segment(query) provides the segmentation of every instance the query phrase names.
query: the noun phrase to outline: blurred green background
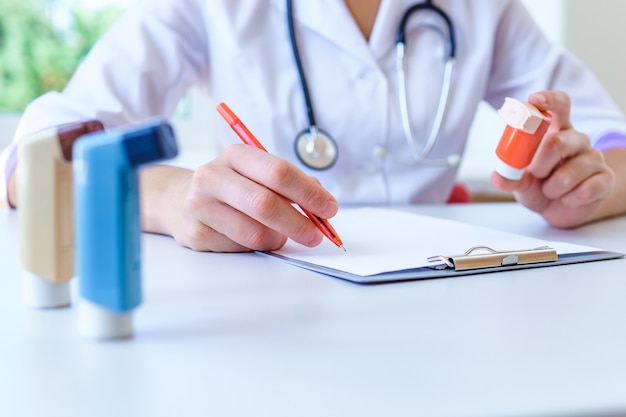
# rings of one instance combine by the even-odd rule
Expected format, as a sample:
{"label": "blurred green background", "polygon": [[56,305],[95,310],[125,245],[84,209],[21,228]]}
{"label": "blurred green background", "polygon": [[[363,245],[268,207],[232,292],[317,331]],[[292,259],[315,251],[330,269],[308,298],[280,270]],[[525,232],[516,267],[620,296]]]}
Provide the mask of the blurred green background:
{"label": "blurred green background", "polygon": [[21,112],[31,100],[50,90],[62,90],[78,64],[101,34],[116,20],[125,8],[115,3],[59,0],[0,0],[0,112]]}

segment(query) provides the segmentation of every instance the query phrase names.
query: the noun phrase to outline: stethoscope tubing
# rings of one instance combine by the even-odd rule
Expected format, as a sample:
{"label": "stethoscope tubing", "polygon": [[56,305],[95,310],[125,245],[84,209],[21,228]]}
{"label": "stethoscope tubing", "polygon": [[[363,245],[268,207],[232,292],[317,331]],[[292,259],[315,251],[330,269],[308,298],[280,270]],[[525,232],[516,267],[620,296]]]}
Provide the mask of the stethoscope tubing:
{"label": "stethoscope tubing", "polygon": [[454,26],[448,14],[440,8],[433,4],[432,0],[426,0],[426,1],[409,7],[404,13],[397,30],[396,37],[396,44],[400,43],[404,45],[406,44],[406,26],[412,14],[420,10],[430,10],[438,14],[445,22],[448,32],[448,43],[449,49],[448,54],[448,58],[455,58],[456,54],[456,40]]}
{"label": "stethoscope tubing", "polygon": [[299,78],[304,99],[304,103],[309,124],[309,128],[317,126],[316,124],[315,117],[307,80],[303,68],[300,55],[297,44],[294,27],[293,16],[292,0],[286,0],[286,7],[288,30],[291,47]]}

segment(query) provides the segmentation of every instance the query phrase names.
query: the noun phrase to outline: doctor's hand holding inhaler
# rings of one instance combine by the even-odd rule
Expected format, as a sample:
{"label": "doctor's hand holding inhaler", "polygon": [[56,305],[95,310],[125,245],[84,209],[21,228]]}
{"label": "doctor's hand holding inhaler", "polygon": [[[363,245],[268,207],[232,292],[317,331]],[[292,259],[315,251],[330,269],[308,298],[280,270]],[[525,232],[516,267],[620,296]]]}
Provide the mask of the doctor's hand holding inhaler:
{"label": "doctor's hand holding inhaler", "polygon": [[[544,91],[529,96],[528,104],[536,108],[543,119],[538,125],[550,123],[545,134],[540,134],[536,151],[522,175],[516,177],[514,168],[501,170],[508,178],[495,171],[492,177],[493,184],[500,189],[513,192],[518,202],[531,209],[538,212],[552,224],[558,227],[574,227],[589,220],[594,213],[598,217],[598,208],[604,204],[614,190],[616,179],[614,171],[605,162],[602,152],[591,147],[588,136],[575,130],[570,121],[570,100],[566,93],[555,91]],[[499,147],[505,139],[506,130]]]}
{"label": "doctor's hand holding inhaler", "polygon": [[[212,104],[226,102],[269,152],[240,143],[227,124],[218,119],[206,133],[217,154],[194,166],[152,165],[141,170],[142,230],[173,236],[181,245],[200,251],[224,252],[279,249],[289,238],[307,247],[321,244],[325,236],[297,206],[330,223],[341,205],[383,205],[438,204],[447,202],[455,183],[466,142],[480,102],[499,107],[508,96],[525,101],[551,122],[544,135],[525,124],[515,131],[542,138],[527,166],[504,165],[501,172],[523,174],[512,181],[494,172],[491,182],[500,189],[513,192],[521,204],[540,213],[552,226],[572,227],[626,212],[626,118],[591,72],[564,50],[548,41],[519,0],[487,0],[483,3],[464,0],[350,0],[316,1],[294,0],[156,0],[136,4],[104,35],[85,58],[63,92],[51,92],[35,100],[25,112],[13,142],[32,132],[63,121],[96,118],[109,128],[156,116],[167,120],[190,88],[211,92]],[[10,203],[18,207],[10,150],[3,169]],[[215,116],[214,105],[194,110]]]}

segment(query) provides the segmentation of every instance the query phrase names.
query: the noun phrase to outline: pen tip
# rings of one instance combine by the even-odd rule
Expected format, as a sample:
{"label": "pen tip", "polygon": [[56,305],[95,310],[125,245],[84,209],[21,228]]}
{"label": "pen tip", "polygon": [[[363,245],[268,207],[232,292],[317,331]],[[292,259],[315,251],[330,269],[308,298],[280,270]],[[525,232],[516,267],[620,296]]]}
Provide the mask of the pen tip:
{"label": "pen tip", "polygon": [[346,252],[346,250],[344,246],[342,245],[341,244],[340,248],[343,249],[344,252]]}

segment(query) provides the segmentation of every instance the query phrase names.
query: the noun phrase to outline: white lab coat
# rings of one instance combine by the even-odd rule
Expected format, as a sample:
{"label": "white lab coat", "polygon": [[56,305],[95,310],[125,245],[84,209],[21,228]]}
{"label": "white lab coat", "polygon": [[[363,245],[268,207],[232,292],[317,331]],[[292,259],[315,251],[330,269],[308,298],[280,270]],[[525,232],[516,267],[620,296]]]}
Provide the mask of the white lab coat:
{"label": "white lab coat", "polygon": [[[400,16],[414,0],[383,0],[368,44],[364,39],[342,0],[294,0],[295,30],[319,128],[329,131],[339,145],[339,159],[335,166],[326,171],[313,171],[301,165],[294,153],[294,136],[308,126],[302,94],[289,42],[284,0],[147,0],[128,12],[95,46],[63,93],[50,93],[35,101],[26,111],[16,136],[47,126],[78,119],[99,118],[108,128],[156,116],[169,117],[189,87],[198,86],[210,93],[215,102],[226,101],[271,152],[289,160],[316,177],[343,204],[397,204],[445,201],[455,180],[457,168],[448,166],[436,167],[400,162],[411,157],[402,132],[396,81],[394,40]],[[440,0],[435,2],[449,14],[455,26],[457,45],[456,67],[445,120],[432,154],[435,159],[463,152],[469,129],[481,99],[498,108],[507,96],[526,99],[530,93],[544,89],[566,90],[572,97],[574,126],[595,139],[610,131],[626,132],[625,119],[595,78],[572,57],[547,41],[518,1],[488,0]],[[420,149],[432,123],[440,92],[444,44],[436,32],[415,29],[424,19],[437,23],[432,13],[426,12],[412,17],[407,29],[408,85],[412,123]],[[219,141],[221,148],[239,141],[225,123],[219,123]],[[371,153],[376,146],[383,146],[391,155],[381,159]]]}

